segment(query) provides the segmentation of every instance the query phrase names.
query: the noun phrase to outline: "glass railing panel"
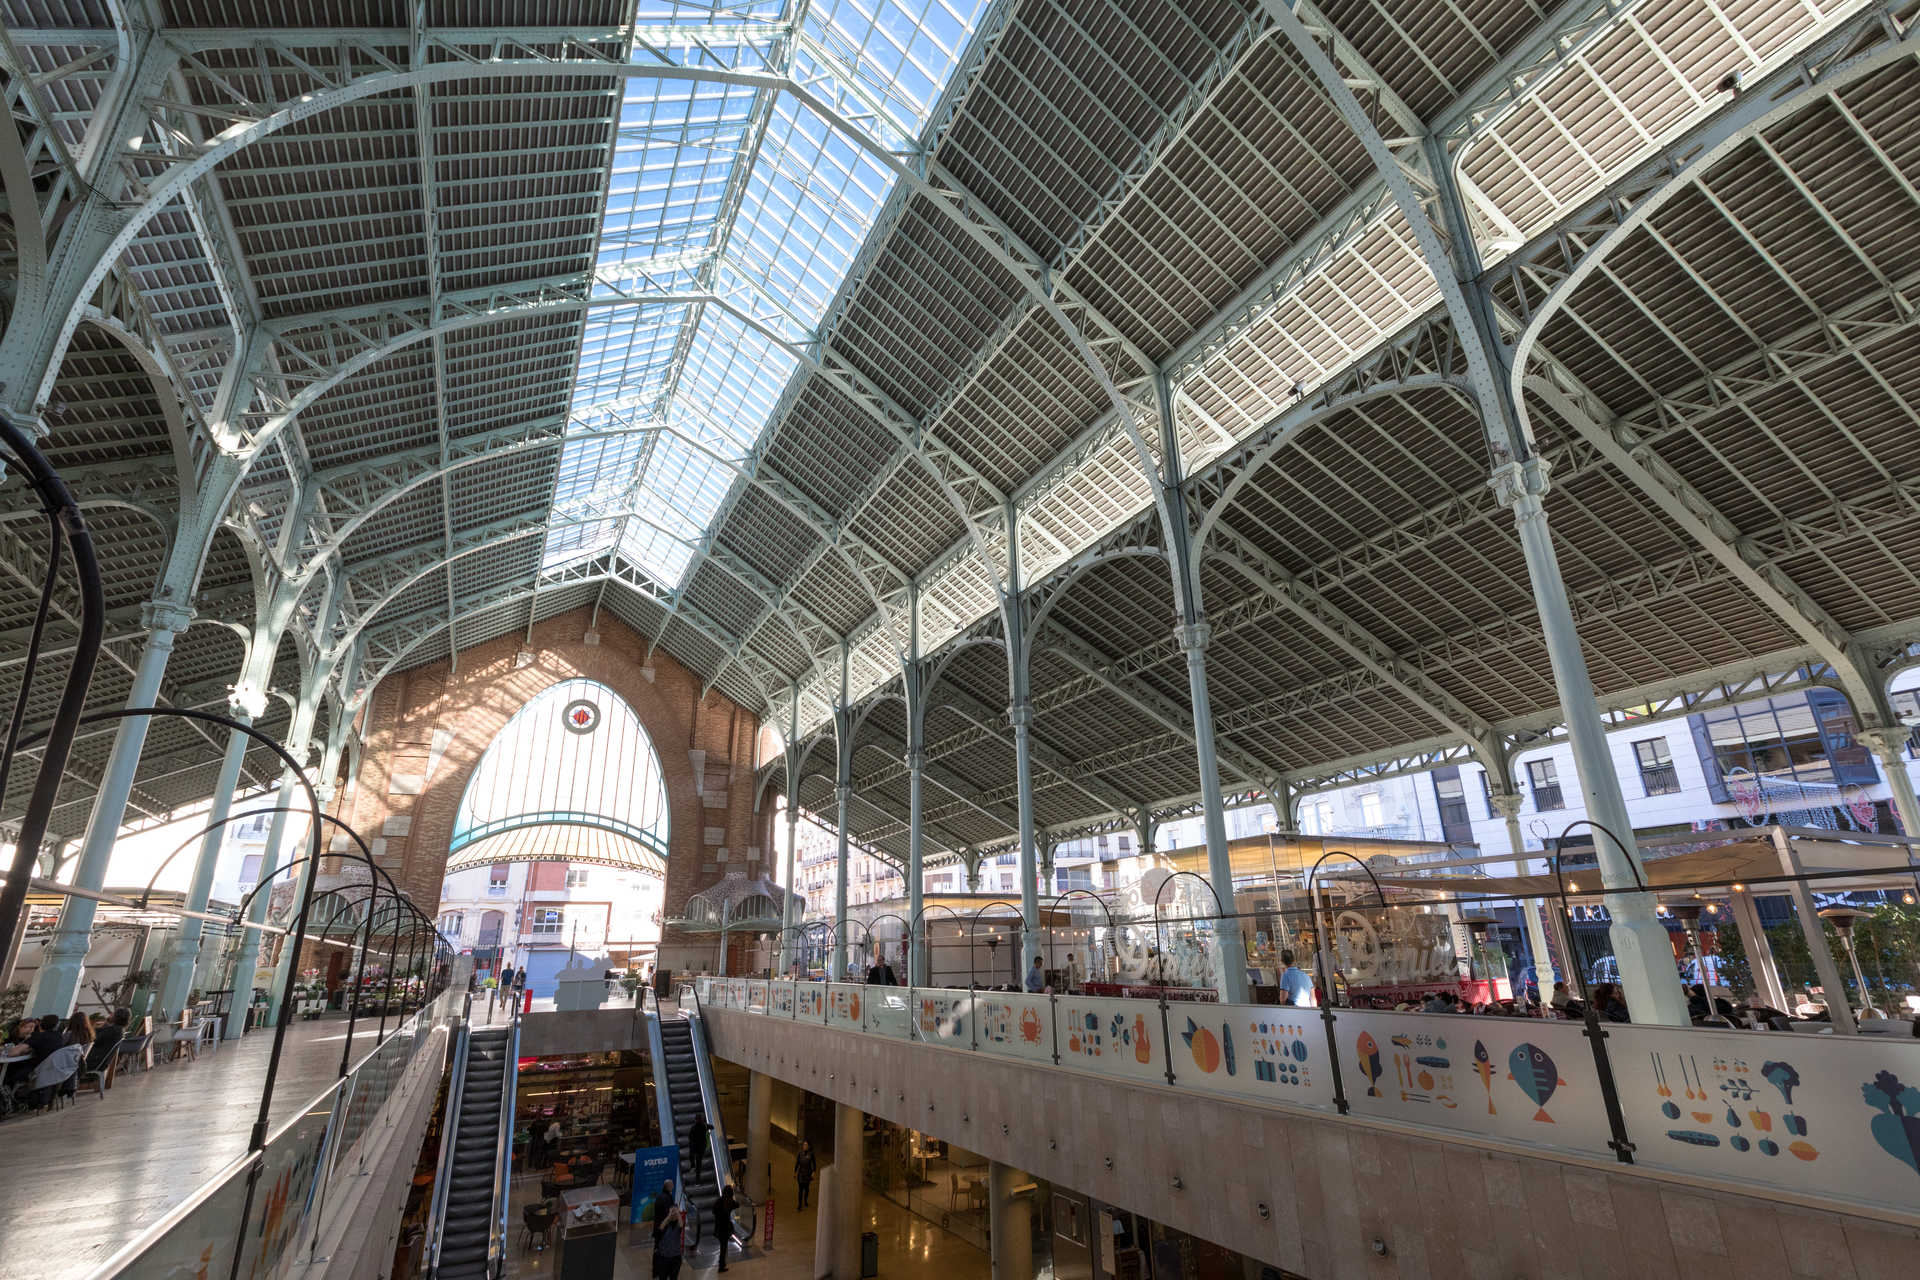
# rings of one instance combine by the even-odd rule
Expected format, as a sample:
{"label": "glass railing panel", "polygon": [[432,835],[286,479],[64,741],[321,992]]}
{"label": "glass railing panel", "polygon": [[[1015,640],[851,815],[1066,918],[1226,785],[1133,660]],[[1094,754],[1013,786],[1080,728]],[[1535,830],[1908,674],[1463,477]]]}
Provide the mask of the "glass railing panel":
{"label": "glass railing panel", "polygon": [[900,986],[870,987],[864,1003],[865,1017],[865,1030],[872,1034],[898,1039],[906,1039],[910,1036],[911,1013],[910,991]]}
{"label": "glass railing panel", "polygon": [[964,990],[940,988],[916,988],[910,994],[912,1014],[911,1035],[917,1041],[953,1048],[971,1049],[973,1045],[974,1023],[972,994]]}
{"label": "glass railing panel", "polygon": [[1609,1024],[1607,1049],[1636,1163],[1691,1175],[1760,1183],[1782,1190],[1910,1214],[1920,1197],[1920,1041],[1881,1038]]}
{"label": "glass railing panel", "polygon": [[1287,1006],[1187,1003],[1171,1005],[1167,1011],[1173,1046],[1172,1058],[1177,1087],[1271,1103],[1336,1109],[1333,1081],[1328,1059],[1326,1031],[1319,1010]]}
{"label": "glass railing panel", "polygon": [[827,984],[822,982],[804,982],[796,984],[796,1017],[801,1020],[825,1021],[825,1001]]}
{"label": "glass railing panel", "polygon": [[1163,1042],[1162,1013],[1156,1004],[1136,999],[1065,996],[1058,998],[1058,1041],[1062,1065],[1139,1082],[1167,1084],[1169,1049]]}
{"label": "glass railing panel", "polygon": [[328,1166],[329,1144],[344,1083],[315,1101],[269,1139],[242,1234],[239,1276],[270,1278],[285,1276],[303,1259],[315,1227],[323,1192],[322,1177]]}
{"label": "glass railing panel", "polygon": [[252,1153],[231,1165],[110,1260],[96,1274],[102,1277],[182,1276],[228,1275],[239,1242],[240,1224],[244,1214],[249,1170],[258,1160],[257,1154]]}
{"label": "glass railing panel", "polygon": [[828,983],[825,1022],[830,1026],[843,1029],[860,1030],[863,1024],[864,985],[847,983]]}
{"label": "glass railing panel", "polygon": [[771,1016],[790,1018],[794,1017],[796,1008],[795,991],[795,984],[789,981],[775,981],[771,986],[768,1012]]}
{"label": "glass railing panel", "polygon": [[757,1013],[767,1013],[769,1005],[769,983],[764,980],[754,980],[747,983],[747,1011]]}
{"label": "glass railing panel", "polygon": [[1611,1135],[1595,1060],[1582,1024],[1533,1019],[1338,1009],[1335,1014],[1335,1042],[1342,1056],[1343,1087],[1352,1112],[1537,1145],[1568,1147],[1606,1156]]}
{"label": "glass railing panel", "polygon": [[1000,992],[982,992],[977,994],[974,1007],[976,1016],[975,1045],[980,1051],[996,1055],[1052,1063],[1055,1059],[1055,1010],[1048,996],[1015,994]]}

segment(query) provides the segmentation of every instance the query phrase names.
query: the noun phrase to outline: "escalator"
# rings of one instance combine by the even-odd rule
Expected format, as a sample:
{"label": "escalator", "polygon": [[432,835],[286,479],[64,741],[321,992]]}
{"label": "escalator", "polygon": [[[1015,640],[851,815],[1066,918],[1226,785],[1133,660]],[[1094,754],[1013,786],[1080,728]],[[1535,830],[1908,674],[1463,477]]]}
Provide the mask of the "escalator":
{"label": "escalator", "polygon": [[[712,1266],[718,1257],[714,1241],[714,1208],[729,1172],[715,1156],[726,1148],[710,1077],[703,1060],[705,1049],[692,1022],[670,1014],[651,1018],[657,1039],[653,1041],[655,1075],[663,1139],[679,1147],[682,1176],[681,1196],[690,1218],[697,1217],[695,1266]],[[714,1131],[704,1146],[697,1176],[693,1159],[692,1131],[701,1115],[707,1116]]]}
{"label": "escalator", "polygon": [[505,1179],[501,1177],[503,1136],[511,1133],[515,1022],[506,1027],[463,1030],[449,1093],[443,1150],[436,1184],[438,1233],[433,1243],[431,1274],[441,1280],[484,1280],[492,1275],[492,1261],[500,1256],[497,1246]]}

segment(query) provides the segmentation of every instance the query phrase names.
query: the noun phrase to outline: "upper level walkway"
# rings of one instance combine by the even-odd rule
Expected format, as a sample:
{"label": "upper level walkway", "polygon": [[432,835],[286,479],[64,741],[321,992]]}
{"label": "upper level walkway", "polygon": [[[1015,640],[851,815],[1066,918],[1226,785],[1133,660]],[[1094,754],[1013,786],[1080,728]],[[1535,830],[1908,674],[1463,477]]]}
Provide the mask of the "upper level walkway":
{"label": "upper level walkway", "polygon": [[[1431,1275],[1707,1274],[1911,1277],[1920,1248],[1920,1041],[1607,1024],[1597,1044],[1579,1022],[1338,1009],[1319,1010],[715,978],[696,985],[717,1055],[999,1159],[1313,1277],[1391,1274],[1414,1252]],[[1375,1240],[1401,1261],[1376,1266]]]}

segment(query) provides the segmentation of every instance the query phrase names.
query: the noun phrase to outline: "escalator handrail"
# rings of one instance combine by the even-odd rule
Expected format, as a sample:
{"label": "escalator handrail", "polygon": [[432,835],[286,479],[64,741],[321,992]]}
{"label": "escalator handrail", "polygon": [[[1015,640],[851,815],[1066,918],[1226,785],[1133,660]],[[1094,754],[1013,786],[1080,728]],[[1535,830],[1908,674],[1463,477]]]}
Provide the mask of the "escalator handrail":
{"label": "escalator handrail", "polygon": [[723,1188],[734,1182],[730,1152],[726,1142],[715,1083],[713,1078],[703,1019],[696,994],[695,1014],[688,1018],[697,1081],[700,1089],[702,1109],[709,1122],[709,1158],[713,1160],[716,1173],[716,1189]]}
{"label": "escalator handrail", "polygon": [[[656,998],[653,1010],[647,1017],[649,1056],[653,1065],[657,1119],[660,1127],[662,1145],[678,1147],[678,1134],[673,1115],[671,1081],[664,1050],[663,1020],[659,1011],[660,1005]],[[675,1184],[675,1203],[689,1223],[697,1245],[701,1229],[701,1216],[687,1194],[687,1178],[682,1170]]]}
{"label": "escalator handrail", "polygon": [[511,1162],[517,1093],[517,1074],[523,1001],[515,1000],[511,1012],[503,1066],[496,1146],[493,1208],[490,1218],[488,1257],[488,1273],[497,1278],[503,1274],[508,1238],[508,1216],[511,1186]]}
{"label": "escalator handrail", "polygon": [[429,1277],[437,1276],[445,1226],[445,1218],[451,1186],[453,1161],[462,1103],[470,1043],[472,993],[466,995],[460,1027],[453,1051],[453,1070],[449,1085],[440,1138],[441,1147],[435,1175],[435,1186],[430,1213],[430,1254],[427,1271]]}

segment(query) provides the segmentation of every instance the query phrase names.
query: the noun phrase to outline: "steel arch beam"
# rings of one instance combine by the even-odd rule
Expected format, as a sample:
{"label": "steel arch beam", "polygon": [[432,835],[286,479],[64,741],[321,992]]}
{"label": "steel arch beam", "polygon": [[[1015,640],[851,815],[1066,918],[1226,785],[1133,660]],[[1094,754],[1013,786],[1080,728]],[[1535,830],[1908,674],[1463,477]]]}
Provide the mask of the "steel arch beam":
{"label": "steel arch beam", "polygon": [[1520,394],[1530,358],[1546,326],[1606,258],[1648,223],[1652,216],[1733,151],[1768,128],[1810,107],[1847,85],[1885,67],[1920,54],[1920,24],[1911,25],[1866,52],[1833,60],[1866,33],[1889,30],[1888,3],[1875,5],[1751,89],[1743,92],[1706,122],[1594,198],[1565,222],[1588,229],[1606,228],[1594,241],[1576,246],[1556,227],[1513,256],[1501,271],[1518,275],[1545,250],[1567,250],[1572,265],[1558,270],[1547,294],[1530,308],[1512,345],[1510,389],[1524,416],[1524,403]]}
{"label": "steel arch beam", "polygon": [[[102,249],[100,261],[82,285],[78,296],[88,297],[145,223],[190,183],[230,155],[288,125],[374,95],[481,78],[559,74],[713,82],[789,94],[902,182],[909,184],[982,245],[1055,316],[1096,378],[1120,404],[1123,400],[1111,376],[1065,307],[1079,304],[1062,283],[1052,279],[1043,262],[956,181],[933,166],[909,164],[886,145],[857,126],[805,84],[777,72],[612,62],[600,57],[578,60],[521,57],[437,62],[360,76],[276,106],[263,116],[239,121],[212,139],[195,156],[181,160],[148,187],[148,200],[130,213],[114,215],[115,232]],[[925,440],[891,420],[887,426],[903,444],[912,444],[918,458],[972,532],[989,571],[997,573],[974,508],[959,490],[964,484],[997,501],[1002,496],[964,461],[949,453],[945,457],[959,471],[959,481],[933,462]],[[888,414],[910,425],[914,420],[869,383],[859,397],[888,406]],[[69,316],[55,347],[64,350],[74,323]]]}

